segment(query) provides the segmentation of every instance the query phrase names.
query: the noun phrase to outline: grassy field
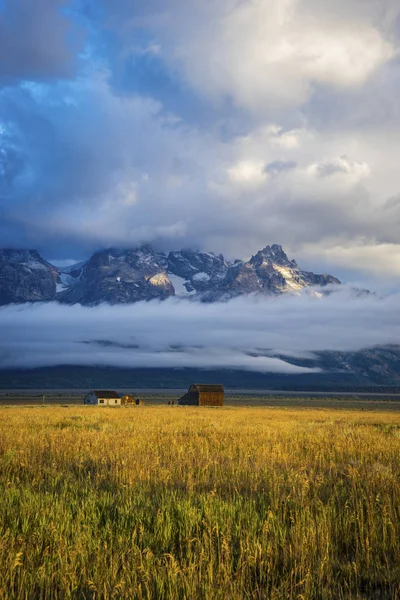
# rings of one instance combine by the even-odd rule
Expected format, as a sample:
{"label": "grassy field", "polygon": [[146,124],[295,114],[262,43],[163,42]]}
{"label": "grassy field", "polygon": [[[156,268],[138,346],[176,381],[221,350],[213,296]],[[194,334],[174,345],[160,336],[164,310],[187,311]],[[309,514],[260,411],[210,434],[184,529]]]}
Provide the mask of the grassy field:
{"label": "grassy field", "polygon": [[71,407],[0,408],[0,598],[31,599],[99,598],[206,599],[400,599],[400,416],[398,412],[229,407],[222,409],[156,406],[113,408]]}

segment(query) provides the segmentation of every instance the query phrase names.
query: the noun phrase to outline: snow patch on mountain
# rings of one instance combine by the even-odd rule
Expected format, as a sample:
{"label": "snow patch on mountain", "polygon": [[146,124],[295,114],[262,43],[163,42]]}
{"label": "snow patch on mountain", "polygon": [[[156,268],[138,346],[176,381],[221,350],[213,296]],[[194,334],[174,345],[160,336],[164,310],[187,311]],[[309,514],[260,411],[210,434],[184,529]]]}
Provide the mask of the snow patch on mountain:
{"label": "snow patch on mountain", "polygon": [[210,280],[210,275],[206,274],[208,273],[201,272],[195,274],[192,279],[197,282],[206,282]]}
{"label": "snow patch on mountain", "polygon": [[175,295],[178,297],[183,297],[192,296],[197,292],[193,289],[189,292],[185,284],[191,284],[183,278],[173,274],[169,273],[168,277],[172,284],[175,290]]}

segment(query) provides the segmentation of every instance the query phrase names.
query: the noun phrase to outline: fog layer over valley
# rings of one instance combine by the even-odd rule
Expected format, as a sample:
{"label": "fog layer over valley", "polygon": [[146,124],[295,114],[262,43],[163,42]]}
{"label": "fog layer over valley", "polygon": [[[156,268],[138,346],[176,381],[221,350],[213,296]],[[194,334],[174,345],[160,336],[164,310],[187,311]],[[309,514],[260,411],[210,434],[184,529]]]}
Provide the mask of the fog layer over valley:
{"label": "fog layer over valley", "polygon": [[393,295],[382,299],[371,295],[363,297],[354,296],[345,287],[323,299],[302,295],[276,298],[257,296],[239,297],[224,303],[205,304],[173,298],[163,301],[140,302],[135,304],[114,306],[103,304],[96,307],[71,306],[54,303],[42,303],[4,306],[0,310],[0,365],[2,369],[49,366],[65,364],[84,365],[106,365],[118,367],[225,368],[294,374],[319,372],[322,368],[313,362],[317,353],[328,350],[337,352],[356,351],[381,345],[398,344],[400,337],[400,321],[398,317],[399,295]]}

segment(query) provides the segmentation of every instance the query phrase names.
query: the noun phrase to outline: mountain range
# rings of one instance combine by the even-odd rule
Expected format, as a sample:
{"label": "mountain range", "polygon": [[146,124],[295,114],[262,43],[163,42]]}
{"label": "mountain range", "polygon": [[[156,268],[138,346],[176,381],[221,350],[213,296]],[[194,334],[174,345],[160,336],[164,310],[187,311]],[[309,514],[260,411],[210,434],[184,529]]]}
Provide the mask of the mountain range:
{"label": "mountain range", "polygon": [[[270,296],[306,293],[317,296],[325,296],[342,283],[336,277],[326,274],[316,274],[300,269],[295,261],[289,259],[281,246],[274,244],[259,251],[247,261],[239,260],[228,262],[222,255],[186,249],[165,254],[148,245],[127,249],[109,248],[94,253],[89,260],[61,268],[46,261],[36,250],[16,249],[0,249],[0,305],[15,303],[56,301],[61,303],[94,306],[104,302],[112,304],[124,304],[155,299],[163,300],[172,296],[205,302],[225,301],[245,294],[260,294]],[[319,368],[320,373],[294,376],[221,371],[220,378],[227,385],[237,385],[236,380],[249,387],[264,387],[290,389],[314,388],[327,389],[364,389],[369,386],[400,386],[400,346],[386,346],[361,350],[357,352],[318,352],[308,359],[275,356],[298,366]],[[33,386],[36,370],[42,387],[53,386],[53,369],[15,371],[2,371],[3,386]],[[134,373],[145,387],[157,376],[170,385],[186,383],[195,374],[191,371],[173,372],[172,379],[167,377],[167,370],[144,369]],[[66,367],[69,380],[74,381],[75,373],[81,373],[75,382],[78,387],[85,386],[89,367]],[[122,370],[110,370],[110,381],[120,381]],[[366,290],[356,290],[357,294],[371,294]],[[206,375],[202,370],[199,376],[203,380]],[[215,377],[215,372],[210,372],[209,378]]]}
{"label": "mountain range", "polygon": [[149,245],[127,249],[109,248],[94,253],[89,260],[63,268],[52,265],[35,250],[0,249],[0,305],[15,303],[53,301],[70,304],[80,304],[90,306],[105,302],[112,304],[129,303],[154,299],[162,300],[174,296],[200,300],[204,302],[222,301],[245,294],[253,293],[267,295],[298,294],[303,290],[322,296],[329,285],[341,285],[339,279],[329,274],[316,274],[300,269],[296,262],[289,259],[281,246],[274,244],[259,251],[247,261],[237,260],[230,262],[224,259],[223,255],[192,250],[173,251],[168,254],[158,252]]}

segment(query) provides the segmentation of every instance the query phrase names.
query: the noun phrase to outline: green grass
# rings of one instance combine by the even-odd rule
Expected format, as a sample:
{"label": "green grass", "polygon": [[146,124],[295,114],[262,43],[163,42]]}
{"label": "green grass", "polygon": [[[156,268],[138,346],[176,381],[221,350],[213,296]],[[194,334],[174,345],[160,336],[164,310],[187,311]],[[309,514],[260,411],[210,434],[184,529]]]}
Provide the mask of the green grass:
{"label": "green grass", "polygon": [[282,599],[400,599],[400,414],[353,411],[247,408],[204,409],[188,407],[146,407],[114,409],[84,407],[12,408],[0,409],[0,598],[63,598]]}

